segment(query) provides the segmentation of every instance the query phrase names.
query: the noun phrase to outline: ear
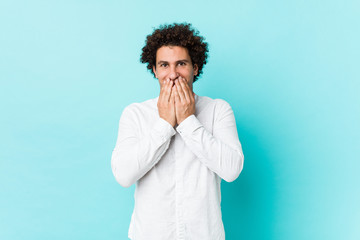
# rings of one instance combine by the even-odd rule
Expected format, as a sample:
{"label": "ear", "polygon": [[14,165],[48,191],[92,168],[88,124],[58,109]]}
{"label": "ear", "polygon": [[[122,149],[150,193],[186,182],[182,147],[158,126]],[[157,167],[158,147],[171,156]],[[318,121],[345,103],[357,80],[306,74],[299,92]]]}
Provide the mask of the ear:
{"label": "ear", "polygon": [[158,78],[156,73],[156,69],[154,65],[153,67],[153,71],[155,75],[156,78]]}
{"label": "ear", "polygon": [[194,68],[193,66],[194,70],[194,75],[195,77],[198,73],[198,68],[197,64],[194,64]]}

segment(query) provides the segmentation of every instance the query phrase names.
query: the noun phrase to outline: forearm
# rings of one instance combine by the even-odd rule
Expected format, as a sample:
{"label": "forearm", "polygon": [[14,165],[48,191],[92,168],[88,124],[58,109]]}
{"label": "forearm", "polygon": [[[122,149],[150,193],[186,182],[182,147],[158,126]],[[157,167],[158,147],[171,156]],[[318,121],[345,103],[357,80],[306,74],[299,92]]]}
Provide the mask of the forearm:
{"label": "forearm", "polygon": [[229,125],[217,134],[213,135],[208,131],[205,128],[197,119],[193,114],[183,122],[177,129],[188,148],[198,157],[201,162],[223,179],[228,182],[234,181],[239,175],[242,170],[244,158],[240,143],[237,137],[237,133],[235,123]]}
{"label": "forearm", "polygon": [[119,184],[125,187],[129,187],[146,174],[161,158],[168,148],[170,143],[171,137],[176,133],[172,126],[164,120],[159,118],[150,131],[142,135],[134,135],[134,130],[123,124],[120,123],[119,128],[118,140],[112,154],[111,163],[112,170],[115,177]]}

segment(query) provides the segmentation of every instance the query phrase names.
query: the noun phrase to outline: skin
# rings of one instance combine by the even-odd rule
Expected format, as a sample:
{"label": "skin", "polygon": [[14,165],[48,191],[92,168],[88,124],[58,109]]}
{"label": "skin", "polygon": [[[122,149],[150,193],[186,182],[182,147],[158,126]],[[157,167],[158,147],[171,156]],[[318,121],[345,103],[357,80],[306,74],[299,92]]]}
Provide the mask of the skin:
{"label": "skin", "polygon": [[160,93],[157,105],[159,113],[159,116],[165,120],[174,127],[191,115],[195,113],[195,102],[193,88],[193,79],[198,73],[198,68],[196,64],[193,65],[187,49],[179,46],[163,46],[157,50],[156,57],[156,64],[153,68],[154,73],[160,84]]}

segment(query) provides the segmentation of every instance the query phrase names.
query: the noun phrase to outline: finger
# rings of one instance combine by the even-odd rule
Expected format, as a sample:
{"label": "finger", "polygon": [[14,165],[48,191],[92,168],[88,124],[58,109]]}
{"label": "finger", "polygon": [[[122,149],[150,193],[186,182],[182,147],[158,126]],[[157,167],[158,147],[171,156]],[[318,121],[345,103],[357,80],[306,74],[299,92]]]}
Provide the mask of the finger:
{"label": "finger", "polygon": [[178,93],[176,85],[174,85],[173,88],[174,96],[175,104],[178,103],[180,103],[181,99],[180,101],[179,93]]}
{"label": "finger", "polygon": [[184,93],[185,98],[184,96],[184,98],[189,101],[191,100],[191,92],[189,87],[187,83],[184,78],[180,78],[180,85]]}
{"label": "finger", "polygon": [[170,81],[169,79],[166,79],[164,84],[163,85],[162,89],[161,98],[160,100],[163,102],[168,102],[169,100],[171,89],[169,91]]}
{"label": "finger", "polygon": [[176,103],[175,102],[175,90],[176,92],[175,86],[172,86],[171,89],[170,98],[169,102],[172,104]]}
{"label": "finger", "polygon": [[183,77],[184,83],[184,85],[187,90],[188,94],[189,97],[192,102],[195,102],[195,94],[188,84],[187,83],[185,79]]}
{"label": "finger", "polygon": [[166,83],[166,80],[163,80],[163,83],[160,88],[159,101],[161,101],[163,99],[164,91]]}
{"label": "finger", "polygon": [[184,100],[185,102],[185,97],[184,92],[180,84],[179,80],[176,80],[175,83],[177,91],[179,98],[179,100],[183,102]]}
{"label": "finger", "polygon": [[192,102],[195,102],[195,94],[188,84],[187,84],[185,80],[185,85],[188,91],[189,97]]}
{"label": "finger", "polygon": [[165,95],[165,99],[163,99],[167,102],[171,101],[170,100],[171,93],[172,87],[172,83],[168,78],[168,82],[166,84]]}
{"label": "finger", "polygon": [[163,80],[163,84],[161,84],[160,92],[163,94],[165,93],[166,88],[167,84],[170,79],[168,78]]}

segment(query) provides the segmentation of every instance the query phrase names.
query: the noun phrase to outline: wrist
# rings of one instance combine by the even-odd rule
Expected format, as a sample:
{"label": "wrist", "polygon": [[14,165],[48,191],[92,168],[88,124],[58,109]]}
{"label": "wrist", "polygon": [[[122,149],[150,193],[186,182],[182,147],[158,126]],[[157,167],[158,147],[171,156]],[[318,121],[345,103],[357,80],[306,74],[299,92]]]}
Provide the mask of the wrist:
{"label": "wrist", "polygon": [[192,115],[193,115],[195,114],[190,114],[180,119],[178,120],[180,121],[177,121],[178,126],[179,125],[185,120]]}
{"label": "wrist", "polygon": [[173,127],[175,127],[176,121],[177,120],[170,120],[161,116],[159,117],[161,118],[167,122]]}

